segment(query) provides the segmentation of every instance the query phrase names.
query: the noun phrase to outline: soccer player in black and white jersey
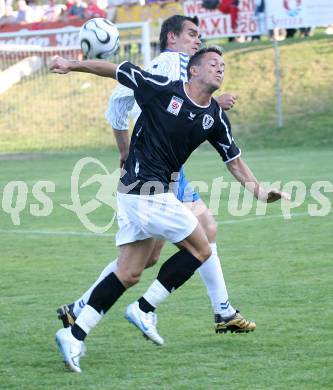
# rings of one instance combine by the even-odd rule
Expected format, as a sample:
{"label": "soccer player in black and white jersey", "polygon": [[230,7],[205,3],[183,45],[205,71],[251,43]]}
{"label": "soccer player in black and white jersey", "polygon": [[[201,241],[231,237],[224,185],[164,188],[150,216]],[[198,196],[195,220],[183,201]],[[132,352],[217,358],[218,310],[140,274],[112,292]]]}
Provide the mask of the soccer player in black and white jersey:
{"label": "soccer player in black and white jersey", "polygon": [[[207,139],[217,151],[233,176],[259,199],[269,203],[289,196],[275,189],[266,190],[262,188],[252,172],[241,158],[239,150],[233,139],[229,121],[225,113],[212,97],[212,93],[221,87],[224,76],[224,61],[218,48],[207,48],[199,51],[190,60],[188,66],[188,82],[178,81],[174,82],[165,77],[153,75],[128,62],[118,65],[100,61],[71,61],[56,56],[49,66],[53,72],[63,74],[73,71],[92,73],[100,76],[113,78],[134,90],[136,100],[143,111],[134,128],[124,174],[120,179],[117,196],[119,229],[116,238],[116,243],[120,251],[116,270],[104,278],[94,289],[89,299],[71,328],[62,328],[56,334],[56,339],[68,367],[76,372],[81,372],[79,360],[84,348],[84,339],[125,291],[138,282],[146,265],[147,255],[154,249],[155,239],[165,239],[175,244],[180,249],[164,263],[159,272],[155,284],[155,293],[150,294],[152,303],[155,308],[174,291],[186,282],[193,274],[211,255],[211,249],[206,234],[196,218],[176,197],[170,188],[171,180],[195,149]],[[163,340],[154,329],[152,334],[146,327],[146,323],[150,324],[153,311],[145,315],[138,314],[132,321],[150,338],[158,344],[163,344]]]}
{"label": "soccer player in black and white jersey", "polygon": [[[181,168],[179,175],[176,191],[177,198],[196,215],[207,236],[212,252],[210,257],[198,271],[207,289],[214,313],[214,327],[216,332],[236,331],[241,332],[253,331],[256,326],[254,322],[246,320],[235,309],[230,303],[216,244],[217,225],[212,215],[204,203],[186,180],[183,168]],[[198,25],[198,19],[178,15],[174,15],[164,21],[161,28],[160,41],[161,54],[153,59],[147,70],[150,73],[165,76],[172,80],[182,80],[187,81],[187,65],[190,57],[197,52],[201,43]],[[128,154],[129,144],[128,139],[129,111],[133,108],[135,122],[141,111],[135,100],[133,90],[120,84],[112,93],[106,115],[107,119],[113,127],[115,136],[120,152],[120,162],[122,167],[125,162]],[[109,274],[117,269],[117,259],[106,266],[97,280],[85,293],[72,304],[62,306],[57,310],[60,318],[63,322],[64,326],[68,326],[73,323],[87,302],[94,287]],[[156,264],[165,240],[156,240],[154,249],[147,261],[146,267]],[[224,110],[232,108],[235,102],[235,96],[228,94],[224,94],[215,98]],[[153,309],[151,304],[147,305],[151,292],[150,288],[139,301],[137,310],[149,311]],[[152,289],[156,288],[153,284]]]}

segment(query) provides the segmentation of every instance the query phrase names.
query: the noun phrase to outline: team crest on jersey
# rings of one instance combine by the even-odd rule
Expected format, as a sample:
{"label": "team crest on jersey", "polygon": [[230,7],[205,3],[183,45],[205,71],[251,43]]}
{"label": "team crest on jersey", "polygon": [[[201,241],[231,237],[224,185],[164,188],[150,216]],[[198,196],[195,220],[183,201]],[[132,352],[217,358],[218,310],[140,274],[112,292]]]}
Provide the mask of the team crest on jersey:
{"label": "team crest on jersey", "polygon": [[179,113],[181,108],[184,101],[184,100],[175,96],[173,96],[171,100],[167,109],[167,111],[176,116],[178,116]]}
{"label": "team crest on jersey", "polygon": [[212,127],[212,126],[214,122],[214,121],[213,117],[207,114],[205,114],[203,118],[203,123],[202,121],[203,129],[206,130],[207,130]]}

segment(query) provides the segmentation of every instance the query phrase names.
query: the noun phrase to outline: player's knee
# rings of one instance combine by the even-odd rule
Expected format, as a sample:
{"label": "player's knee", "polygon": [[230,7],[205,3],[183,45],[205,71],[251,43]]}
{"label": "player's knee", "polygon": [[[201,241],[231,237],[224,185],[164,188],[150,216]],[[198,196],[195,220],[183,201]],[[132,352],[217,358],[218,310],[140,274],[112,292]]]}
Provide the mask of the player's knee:
{"label": "player's knee", "polygon": [[213,218],[209,221],[209,222],[204,225],[203,228],[207,237],[209,242],[215,242],[216,240],[217,232],[218,228],[217,224]]}
{"label": "player's knee", "polygon": [[142,272],[131,270],[126,270],[126,272],[123,272],[122,275],[122,279],[126,286],[132,286],[138,283],[140,279]]}
{"label": "player's knee", "polygon": [[162,243],[157,243],[154,248],[153,252],[152,252],[150,257],[149,258],[145,267],[146,268],[152,267],[152,266],[156,264],[160,257],[161,250],[163,246],[164,242]]}
{"label": "player's knee", "polygon": [[145,267],[145,268],[149,268],[153,266],[158,262],[159,258],[159,254],[157,255],[153,255],[149,258]]}
{"label": "player's knee", "polygon": [[197,257],[198,260],[202,262],[206,261],[211,255],[212,252],[210,247],[207,241],[207,244],[202,246],[199,250],[197,250],[195,257]]}

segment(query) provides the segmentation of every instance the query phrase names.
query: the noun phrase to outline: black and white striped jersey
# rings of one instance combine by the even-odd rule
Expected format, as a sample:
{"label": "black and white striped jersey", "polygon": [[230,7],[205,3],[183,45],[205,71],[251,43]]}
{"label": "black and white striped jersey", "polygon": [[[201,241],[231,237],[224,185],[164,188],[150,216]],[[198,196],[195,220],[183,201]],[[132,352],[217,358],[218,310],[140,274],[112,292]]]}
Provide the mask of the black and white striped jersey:
{"label": "black and white striped jersey", "polygon": [[129,155],[125,164],[125,173],[122,177],[119,191],[135,194],[146,194],[169,191],[169,183],[177,177],[180,168],[195,149],[207,139],[221,156],[224,162],[227,163],[240,156],[240,150],[236,145],[232,136],[230,123],[226,115],[213,98],[208,106],[201,106],[192,101],[187,95],[184,81],[172,81],[163,76],[153,75],[128,62],[124,62],[117,67],[117,78],[120,83],[132,89],[136,100],[140,107],[142,112],[136,123],[131,140]]}

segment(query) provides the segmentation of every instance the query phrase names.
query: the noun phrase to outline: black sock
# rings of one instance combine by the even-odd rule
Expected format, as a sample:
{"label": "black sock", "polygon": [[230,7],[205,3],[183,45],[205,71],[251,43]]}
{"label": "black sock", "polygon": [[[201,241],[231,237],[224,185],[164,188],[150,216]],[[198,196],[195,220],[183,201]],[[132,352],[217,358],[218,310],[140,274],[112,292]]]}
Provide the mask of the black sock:
{"label": "black sock", "polygon": [[149,303],[144,297],[142,297],[138,300],[139,306],[139,307],[142,311],[146,313],[150,312],[154,312],[156,308]]}
{"label": "black sock", "polygon": [[186,249],[182,249],[174,255],[167,260],[161,267],[157,277],[157,280],[170,292],[178,288],[186,282],[202,264],[199,260],[188,251]]}
{"label": "black sock", "polygon": [[81,341],[85,341],[84,340],[87,335],[75,322],[71,329],[72,335],[77,339]]}
{"label": "black sock", "polygon": [[94,308],[97,312],[101,314],[105,314],[119,298],[125,290],[125,288],[114,273],[111,273],[96,286],[92,292],[87,304]]}

